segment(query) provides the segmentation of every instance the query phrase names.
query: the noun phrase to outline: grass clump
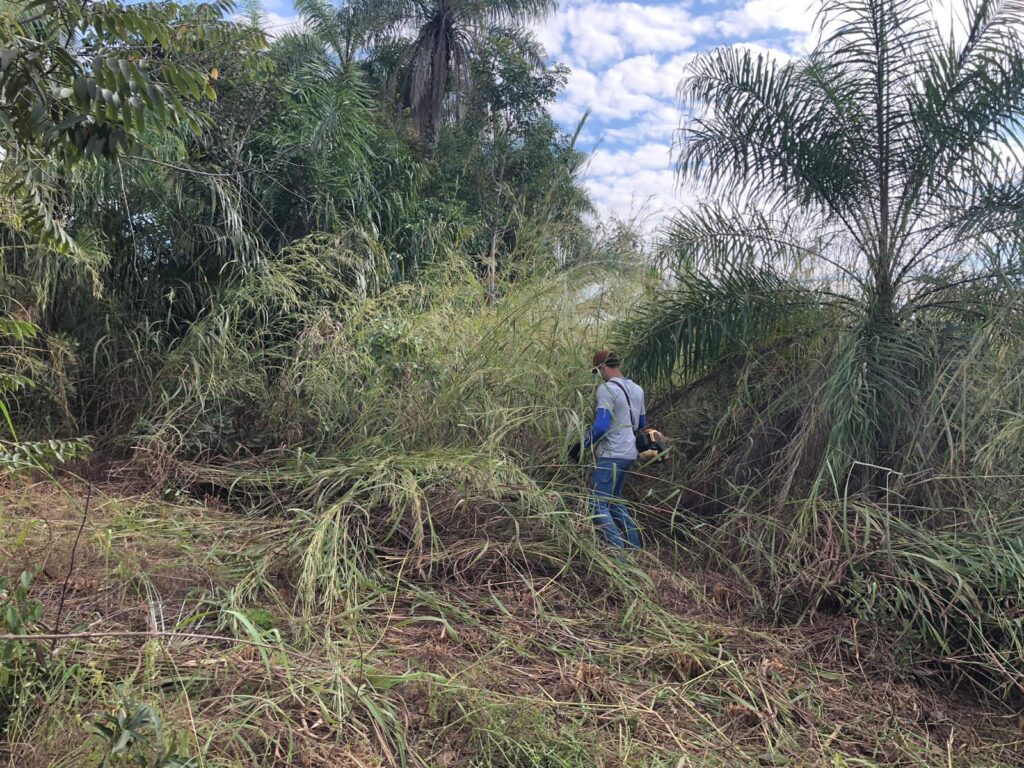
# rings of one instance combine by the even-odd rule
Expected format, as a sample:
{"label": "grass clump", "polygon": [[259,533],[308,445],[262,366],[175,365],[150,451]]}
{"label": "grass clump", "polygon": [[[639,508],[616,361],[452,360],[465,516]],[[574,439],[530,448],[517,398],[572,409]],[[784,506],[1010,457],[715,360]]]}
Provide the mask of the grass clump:
{"label": "grass clump", "polygon": [[[321,293],[317,303],[292,302],[280,321],[267,321],[275,306],[250,297],[268,331],[255,333],[249,320],[238,327],[199,323],[191,332],[165,370],[192,372],[168,379],[158,376],[136,419],[142,459],[171,486],[216,495],[256,513],[291,520],[288,547],[296,556],[298,600],[309,608],[355,610],[365,589],[387,582],[376,570],[398,568],[426,576],[480,577],[540,568],[554,577],[563,572],[616,580],[606,557],[595,556],[594,537],[578,522],[584,503],[575,474],[562,466],[563,445],[582,432],[581,406],[590,399],[586,350],[597,344],[599,314],[614,308],[607,298],[586,299],[581,292],[596,278],[589,274],[552,275],[542,283],[526,284],[492,307],[473,276],[452,265],[434,281],[420,286],[405,284],[370,298],[344,294],[347,303],[331,303]],[[209,424],[231,410],[250,415],[261,444],[240,456],[241,437],[223,424],[211,432]],[[620,311],[633,289],[625,278],[598,274],[598,279],[616,287]],[[226,455],[220,441],[227,439],[240,447]],[[288,333],[268,330],[287,324]]]}
{"label": "grass clump", "polygon": [[564,768],[603,762],[599,745],[584,737],[577,719],[564,716],[556,718],[557,708],[542,700],[530,700],[510,694],[499,694],[464,684],[446,685],[433,694],[428,712],[440,725],[439,763],[454,763],[459,752],[470,756],[467,765],[536,768]]}
{"label": "grass clump", "polygon": [[[675,455],[674,475],[696,481],[652,490],[654,504],[676,516],[668,521],[702,561],[730,571],[762,613],[775,619],[807,621],[820,612],[847,612],[887,632],[902,654],[901,668],[926,678],[938,675],[1009,703],[1019,700],[1024,662],[1017,596],[1020,588],[1020,530],[1014,495],[1023,477],[1019,456],[1006,451],[1015,427],[1000,415],[1021,409],[1019,370],[1007,361],[1020,349],[1019,322],[1013,317],[985,325],[947,349],[923,390],[925,405],[910,422],[894,425],[901,448],[888,466],[860,462],[850,473],[821,482],[813,459],[826,443],[829,420],[817,358],[809,355],[807,338],[785,339],[769,350],[751,350],[687,389],[670,421],[702,412],[685,433],[691,444]],[[729,401],[709,399],[709,390],[732,390]],[[875,475],[880,484],[854,491],[867,474]]]}

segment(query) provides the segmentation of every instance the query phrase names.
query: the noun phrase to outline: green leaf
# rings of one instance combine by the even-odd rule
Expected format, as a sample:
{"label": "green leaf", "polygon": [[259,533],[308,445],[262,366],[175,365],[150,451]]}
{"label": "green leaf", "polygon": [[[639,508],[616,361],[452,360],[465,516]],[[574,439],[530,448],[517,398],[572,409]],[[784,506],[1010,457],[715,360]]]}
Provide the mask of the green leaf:
{"label": "green leaf", "polygon": [[22,625],[20,617],[16,607],[10,603],[5,610],[5,621],[8,632],[12,634],[21,634]]}
{"label": "green leaf", "polygon": [[10,412],[6,404],[3,400],[0,400],[0,414],[3,418],[13,439],[17,441],[17,435],[11,416]]}

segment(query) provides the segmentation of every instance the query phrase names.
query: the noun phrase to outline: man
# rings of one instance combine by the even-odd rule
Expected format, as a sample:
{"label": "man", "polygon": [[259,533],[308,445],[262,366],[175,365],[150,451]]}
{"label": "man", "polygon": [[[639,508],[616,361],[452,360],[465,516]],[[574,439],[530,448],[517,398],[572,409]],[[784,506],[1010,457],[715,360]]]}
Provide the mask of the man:
{"label": "man", "polygon": [[590,486],[593,492],[593,505],[594,519],[609,542],[617,547],[641,547],[639,532],[635,523],[622,501],[622,491],[628,471],[637,458],[635,431],[646,426],[646,419],[643,388],[621,375],[619,356],[608,350],[600,350],[593,357],[593,372],[601,375],[605,382],[597,390],[597,411],[595,421],[584,441],[570,449],[572,460],[578,460],[581,452],[592,446],[595,450],[596,465],[591,477]]}

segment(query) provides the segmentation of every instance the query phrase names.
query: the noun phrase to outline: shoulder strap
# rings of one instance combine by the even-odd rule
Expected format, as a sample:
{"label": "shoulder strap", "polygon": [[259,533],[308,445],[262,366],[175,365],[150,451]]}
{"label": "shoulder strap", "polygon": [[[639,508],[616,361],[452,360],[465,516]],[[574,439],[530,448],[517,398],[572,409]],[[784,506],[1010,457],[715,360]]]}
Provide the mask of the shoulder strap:
{"label": "shoulder strap", "polygon": [[623,393],[626,399],[628,411],[629,411],[630,425],[631,430],[635,430],[633,412],[629,395],[627,390],[619,380],[615,379],[611,379],[607,383],[616,385]]}

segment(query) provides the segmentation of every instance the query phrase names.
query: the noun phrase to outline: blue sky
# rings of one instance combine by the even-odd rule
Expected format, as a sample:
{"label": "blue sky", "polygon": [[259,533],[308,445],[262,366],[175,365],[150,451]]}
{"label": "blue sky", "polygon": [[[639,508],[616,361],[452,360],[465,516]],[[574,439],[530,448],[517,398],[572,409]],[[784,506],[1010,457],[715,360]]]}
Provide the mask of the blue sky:
{"label": "blue sky", "polygon": [[689,61],[697,54],[720,45],[739,44],[770,52],[781,60],[804,53],[811,45],[810,35],[816,11],[806,0],[719,0],[715,2],[622,2],[591,0],[563,0],[559,10],[538,28],[538,35],[552,58],[570,66],[573,71],[568,85],[552,112],[565,127],[573,126],[588,106],[592,109],[580,147],[592,152],[587,183],[603,215],[614,214],[624,218],[644,210],[652,226],[665,213],[692,199],[692,192],[679,191],[671,164],[671,146],[680,118],[675,91]]}
{"label": "blue sky", "polygon": [[[809,0],[684,0],[680,2],[625,2],[613,0],[561,0],[560,8],[535,29],[552,60],[571,66],[572,73],[567,87],[553,108],[554,117],[569,131],[588,107],[593,111],[579,146],[592,154],[586,182],[602,215],[626,217],[643,210],[650,216],[650,226],[667,212],[687,201],[692,193],[679,192],[671,167],[671,145],[680,117],[674,93],[688,61],[696,54],[722,44],[740,44],[770,51],[782,59],[804,53],[810,46],[810,35],[816,8]],[[270,26],[279,29],[295,20],[291,0],[264,0]]]}

